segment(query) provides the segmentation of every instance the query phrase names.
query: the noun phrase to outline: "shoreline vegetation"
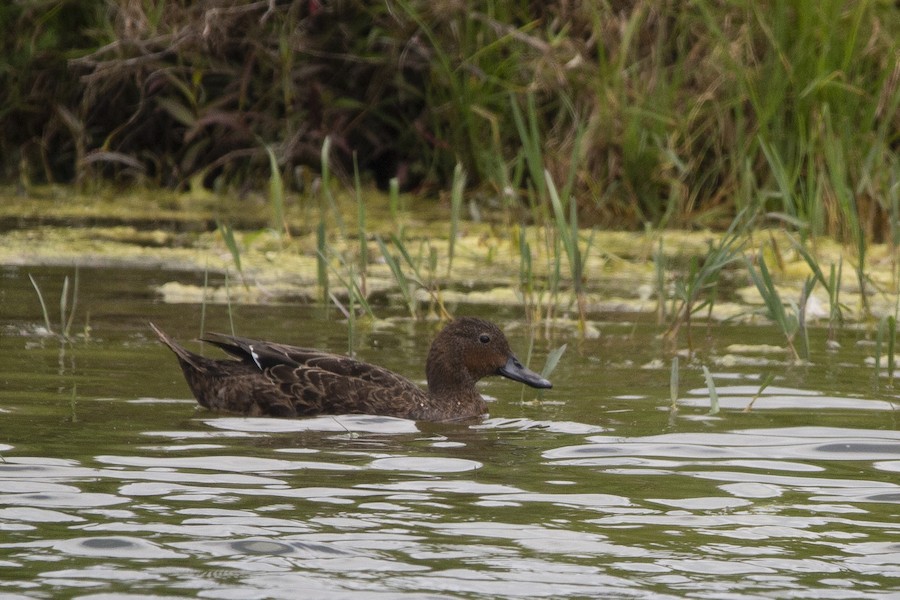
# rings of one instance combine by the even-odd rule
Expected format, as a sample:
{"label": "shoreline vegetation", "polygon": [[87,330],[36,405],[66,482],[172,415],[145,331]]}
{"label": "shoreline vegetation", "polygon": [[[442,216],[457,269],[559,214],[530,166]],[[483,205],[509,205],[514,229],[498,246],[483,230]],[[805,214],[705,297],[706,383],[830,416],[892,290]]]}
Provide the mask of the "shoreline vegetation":
{"label": "shoreline vegetation", "polygon": [[[691,322],[698,318],[728,318],[728,303],[746,293],[777,326],[795,360],[807,354],[806,323],[815,318],[835,331],[846,319],[874,324],[881,339],[896,332],[900,228],[900,22],[893,2],[649,2],[545,3],[305,2],[72,2],[9,4],[0,9],[6,67],[0,73],[0,180],[6,183],[3,235],[10,249],[45,235],[50,247],[68,234],[51,226],[67,221],[91,226],[115,246],[119,234],[173,257],[181,247],[206,247],[231,279],[227,299],[278,298],[277,273],[349,316],[373,312],[369,302],[387,289],[416,317],[446,314],[445,303],[467,301],[453,294],[485,293],[492,277],[533,322],[568,315],[586,332],[589,314],[610,311],[608,285],[627,264],[625,299],[648,303],[670,339],[691,342]],[[624,236],[633,244],[628,250],[614,245]],[[2,262],[16,262],[15,249]]]}

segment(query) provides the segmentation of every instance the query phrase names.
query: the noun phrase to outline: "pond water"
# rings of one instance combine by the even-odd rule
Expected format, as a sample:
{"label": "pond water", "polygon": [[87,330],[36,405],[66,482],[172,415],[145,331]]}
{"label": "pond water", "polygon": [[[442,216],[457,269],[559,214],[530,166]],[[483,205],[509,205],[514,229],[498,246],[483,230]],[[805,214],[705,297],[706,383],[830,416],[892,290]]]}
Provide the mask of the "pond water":
{"label": "pond water", "polygon": [[[202,284],[202,275],[148,270],[82,269],[73,332],[91,332],[68,343],[41,333],[43,317],[27,273],[34,274],[54,315],[66,269],[0,268],[0,596],[7,598],[201,597],[206,598],[524,598],[528,597],[727,598],[899,598],[900,589],[900,398],[867,361],[875,352],[862,329],[844,329],[838,351],[825,352],[824,332],[812,330],[813,359],[805,366],[788,365],[783,354],[738,351],[732,344],[780,344],[773,327],[720,326],[695,328],[704,363],[714,375],[722,411],[710,417],[710,397],[698,361],[682,361],[679,411],[670,411],[670,360],[655,325],[604,316],[595,323],[602,335],[584,341],[565,331],[535,342],[532,366],[539,369],[551,348],[570,344],[543,399],[507,380],[491,380],[482,388],[492,401],[490,419],[470,425],[425,424],[387,418],[352,416],[300,420],[252,419],[213,414],[196,408],[172,354],[156,341],[146,324],[151,319],[181,341],[198,336],[202,309],[198,304],[163,304],[153,290],[168,280]],[[348,348],[347,324],[321,306],[234,306],[232,317],[238,333],[343,352]],[[357,332],[358,355],[418,380],[434,325],[397,318]],[[461,306],[457,314],[480,314],[508,326],[521,316],[510,310]],[[230,331],[228,311],[223,306],[207,306],[207,330]],[[510,331],[510,341],[522,358],[529,345],[527,328]],[[775,381],[753,402],[761,381],[770,373]]]}

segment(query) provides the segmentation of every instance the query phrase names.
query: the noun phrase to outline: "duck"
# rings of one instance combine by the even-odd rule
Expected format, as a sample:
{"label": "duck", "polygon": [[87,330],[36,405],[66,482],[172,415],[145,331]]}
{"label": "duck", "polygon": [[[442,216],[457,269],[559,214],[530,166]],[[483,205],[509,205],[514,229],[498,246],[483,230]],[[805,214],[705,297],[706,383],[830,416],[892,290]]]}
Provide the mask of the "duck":
{"label": "duck", "polygon": [[473,317],[459,317],[446,324],[432,342],[425,365],[427,391],[408,379],[387,369],[346,356],[314,349],[209,332],[199,339],[218,347],[233,358],[211,359],[187,350],[153,323],[149,323],[159,340],[175,354],[188,385],[200,405],[208,409],[244,415],[292,418],[322,415],[365,414],[433,422],[466,420],[482,417],[488,412],[486,403],[475,384],[483,378],[497,375],[538,389],[551,389],[551,382],[523,365],[512,351],[504,333],[493,322]]}

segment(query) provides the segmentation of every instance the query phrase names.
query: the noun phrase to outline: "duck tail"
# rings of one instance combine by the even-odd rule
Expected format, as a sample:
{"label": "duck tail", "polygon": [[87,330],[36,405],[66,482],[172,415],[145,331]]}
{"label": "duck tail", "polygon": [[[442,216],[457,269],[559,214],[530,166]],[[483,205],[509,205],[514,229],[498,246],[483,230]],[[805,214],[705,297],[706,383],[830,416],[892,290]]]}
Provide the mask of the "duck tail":
{"label": "duck tail", "polygon": [[160,341],[170,349],[179,359],[182,363],[186,363],[195,369],[203,371],[202,357],[185,349],[153,323],[148,321],[149,326],[156,334]]}

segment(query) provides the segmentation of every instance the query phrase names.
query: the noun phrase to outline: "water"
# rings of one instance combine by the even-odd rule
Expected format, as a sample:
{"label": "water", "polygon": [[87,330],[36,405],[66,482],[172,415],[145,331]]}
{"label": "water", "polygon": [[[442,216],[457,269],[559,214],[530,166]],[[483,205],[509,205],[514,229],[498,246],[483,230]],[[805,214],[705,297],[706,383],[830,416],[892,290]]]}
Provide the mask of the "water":
{"label": "water", "polygon": [[[628,598],[899,598],[900,588],[900,439],[897,392],[865,361],[875,352],[862,331],[845,330],[837,353],[816,352],[809,366],[787,366],[782,355],[736,351],[732,343],[781,343],[772,328],[716,327],[702,344],[706,363],[715,376],[722,411],[712,417],[699,363],[682,364],[679,411],[669,411],[669,362],[655,325],[600,321],[601,338],[581,341],[564,334],[549,342],[537,340],[532,366],[540,367],[547,352],[567,340],[569,347],[542,401],[506,380],[491,380],[483,391],[494,398],[489,420],[473,425],[418,424],[390,418],[355,416],[301,420],[245,419],[197,410],[171,354],[155,341],[145,322],[151,319],[182,341],[197,336],[202,307],[158,303],[152,287],[173,279],[196,282],[199,276],[158,271],[82,270],[75,332],[90,324],[90,337],[65,344],[39,333],[43,320],[26,272],[34,273],[54,315],[65,270],[6,268],[0,279],[0,597],[407,598],[623,597]],[[240,333],[343,351],[348,347],[346,326],[313,306],[238,307],[233,317]],[[359,356],[420,380],[430,326],[399,320],[359,334]],[[230,322],[224,307],[207,307],[208,329],[228,331]],[[515,313],[458,308],[508,323]],[[521,356],[529,345],[524,329],[509,336]],[[776,380],[754,401],[761,379],[770,372]],[[823,348],[822,332],[813,331],[813,348]]]}

